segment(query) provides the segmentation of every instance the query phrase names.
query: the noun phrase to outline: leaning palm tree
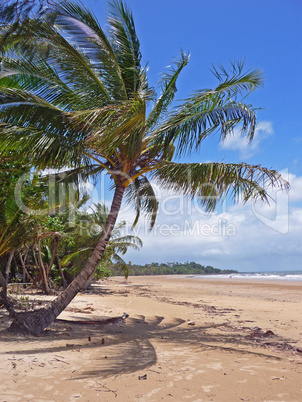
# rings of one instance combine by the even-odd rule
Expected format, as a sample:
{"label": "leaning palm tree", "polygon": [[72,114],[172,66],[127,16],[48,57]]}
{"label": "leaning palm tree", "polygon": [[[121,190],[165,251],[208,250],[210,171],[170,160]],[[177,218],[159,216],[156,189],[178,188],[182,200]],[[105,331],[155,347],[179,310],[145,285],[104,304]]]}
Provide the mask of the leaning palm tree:
{"label": "leaning palm tree", "polygon": [[37,169],[66,168],[66,179],[88,178],[106,172],[111,178],[114,191],[110,212],[101,236],[90,258],[80,273],[67,288],[45,308],[31,312],[15,314],[12,328],[38,334],[53,322],[71,301],[95,271],[107,245],[124,197],[135,206],[137,214],[134,225],[142,211],[146,213],[151,229],[155,221],[158,205],[152,185],[153,180],[166,188],[197,198],[206,211],[212,211],[222,198],[230,197],[235,201],[254,199],[268,200],[267,186],[288,186],[276,171],[243,163],[177,163],[174,159],[197,151],[204,140],[216,131],[222,141],[238,126],[244,135],[252,142],[256,126],[256,110],[243,102],[244,96],[262,85],[262,75],[257,69],[244,72],[242,63],[234,63],[229,70],[213,70],[219,82],[216,88],[197,91],[175,108],[176,81],[190,59],[183,52],[177,62],[162,76],[159,86],[161,93],[156,99],[155,89],[148,84],[147,68],[142,65],[140,46],[131,12],[121,1],[114,1],[111,5],[108,20],[109,30],[105,33],[92,13],[82,5],[74,2],[66,2],[53,13],[47,13],[36,19],[25,18],[22,23],[2,26],[0,49],[2,54],[0,88],[0,121],[1,127],[0,152],[7,157],[12,152],[17,156],[26,157]]}

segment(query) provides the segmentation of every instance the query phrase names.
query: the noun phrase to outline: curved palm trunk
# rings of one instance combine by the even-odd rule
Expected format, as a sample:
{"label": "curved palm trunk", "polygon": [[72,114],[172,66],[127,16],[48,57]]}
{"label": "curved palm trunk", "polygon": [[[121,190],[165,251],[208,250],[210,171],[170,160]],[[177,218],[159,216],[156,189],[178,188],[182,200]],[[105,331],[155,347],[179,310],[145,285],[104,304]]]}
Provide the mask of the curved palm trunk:
{"label": "curved palm trunk", "polygon": [[87,290],[88,288],[92,283],[94,279],[94,271],[90,276],[83,288],[82,290]]}
{"label": "curved palm trunk", "polygon": [[29,333],[33,335],[38,335],[56,319],[59,315],[68,305],[76,295],[85,285],[87,281],[95,271],[108,242],[116,221],[122,202],[124,191],[124,187],[120,185],[117,185],[115,191],[111,208],[104,230],[92,255],[81,272],[59,296],[46,307],[41,309],[30,312],[24,312],[16,314],[11,325],[10,330],[14,332],[21,332]]}

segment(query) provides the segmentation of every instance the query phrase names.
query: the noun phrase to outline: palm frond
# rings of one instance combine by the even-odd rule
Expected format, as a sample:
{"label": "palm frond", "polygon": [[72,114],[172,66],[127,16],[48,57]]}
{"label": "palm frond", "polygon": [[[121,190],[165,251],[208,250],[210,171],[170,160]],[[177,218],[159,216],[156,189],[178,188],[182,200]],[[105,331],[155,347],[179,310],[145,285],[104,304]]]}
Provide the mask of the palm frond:
{"label": "palm frond", "polygon": [[[198,149],[203,140],[213,133],[219,130],[221,141],[238,126],[250,142],[253,138],[256,125],[256,109],[244,103],[244,96],[262,85],[262,74],[257,70],[244,71],[244,63],[234,62],[229,71],[222,66],[212,70],[219,82],[217,88],[200,90],[184,100],[180,106],[170,110],[175,96],[177,79],[190,58],[184,54],[164,75],[161,81],[161,94],[146,120],[146,111],[149,101],[154,99],[154,93],[147,80],[147,68],[142,66],[142,57],[132,14],[121,0],[110,2],[109,33],[105,34],[95,17],[86,7],[73,1],[64,1],[55,12],[43,14],[36,18],[28,18],[12,30],[10,26],[3,26],[0,30],[0,51],[3,57],[0,69],[0,156],[7,158],[15,156],[40,169],[65,167],[68,171],[63,180],[75,183],[106,170],[113,180],[114,185],[122,183],[126,188],[127,201],[135,203],[136,213],[135,226],[142,211],[147,215],[151,230],[154,225],[159,205],[153,187],[146,175],[150,175],[171,190],[180,191],[191,197],[198,197],[205,210],[212,211],[219,200],[229,196],[235,201],[256,198],[269,201],[268,185],[286,189],[288,185],[277,172],[254,165],[213,163],[177,164],[172,162],[173,157],[188,154]],[[139,243],[130,238],[119,239],[122,224],[114,229],[105,257],[110,259],[114,252],[114,240],[118,249],[122,254],[130,244],[139,247]],[[82,218],[103,231],[106,211],[96,206],[95,212]],[[100,233],[85,237],[84,249],[92,247]]]}
{"label": "palm frond", "polygon": [[119,236],[116,238],[113,236],[111,236],[112,244],[114,251],[120,253],[125,254],[129,248],[131,248],[135,250],[139,250],[143,245],[142,241],[139,237],[131,235],[126,235],[124,236]]}
{"label": "palm frond", "polygon": [[242,124],[241,133],[246,135],[251,141],[254,135],[256,124],[256,115],[255,110],[242,103],[236,102],[229,100],[226,103],[222,98],[209,94],[206,100],[203,93],[200,98],[198,94],[194,102],[190,101],[185,104],[180,110],[176,112],[153,133],[153,137],[156,143],[163,143],[165,147],[173,143],[176,147],[176,155],[181,156],[197,150],[203,140],[216,131],[221,130],[221,139],[224,139],[237,125]]}
{"label": "palm frond", "polygon": [[93,13],[87,9],[84,5],[69,1],[63,3],[59,8],[57,12],[56,23],[61,29],[69,35],[74,46],[83,50],[98,70],[101,76],[106,84],[106,88],[112,99],[127,100],[127,95],[120,67],[117,58],[109,41]]}
{"label": "palm frond", "polygon": [[213,65],[211,70],[214,75],[221,83],[216,87],[215,91],[227,91],[229,95],[235,97],[244,93],[253,91],[263,85],[263,73],[259,70],[253,70],[251,69],[245,72],[243,72],[245,61],[234,61],[231,65],[231,67],[228,71],[222,64],[217,68]]}
{"label": "palm frond", "polygon": [[70,254],[65,256],[61,261],[61,265],[64,267],[68,265],[69,263],[74,262],[78,262],[76,263],[82,262],[87,260],[93,251],[95,249],[92,247],[87,247],[76,251]]}
{"label": "palm frond", "polygon": [[109,3],[111,7],[108,21],[110,25],[110,41],[115,54],[116,54],[127,93],[128,97],[131,97],[133,93],[148,93],[149,88],[146,78],[145,70],[141,68],[141,59],[140,44],[136,32],[133,17],[131,11],[124,5],[122,1],[116,0],[111,3]]}
{"label": "palm frond", "polygon": [[85,165],[70,169],[69,170],[66,166],[64,170],[58,172],[46,173],[42,171],[40,173],[39,180],[42,182],[48,182],[51,176],[51,182],[56,183],[73,184],[79,186],[84,183],[90,178],[95,179],[104,171],[103,167],[97,164],[92,164],[90,165]]}
{"label": "palm frond", "polygon": [[13,196],[7,198],[5,204],[5,211],[1,211],[0,218],[0,256],[13,249],[17,247],[21,247],[23,243],[32,233],[32,225],[33,217],[25,215],[22,211],[17,205]]}
{"label": "palm frond", "polygon": [[156,144],[161,143],[165,146],[169,144],[177,144],[176,153],[181,156],[185,153],[189,153],[199,147],[202,141],[214,132],[220,130],[222,139],[232,132],[235,126],[241,126],[241,133],[247,137],[250,142],[253,138],[256,125],[256,110],[257,110],[237,99],[238,95],[242,95],[245,89],[250,91],[261,85],[261,75],[258,70],[250,71],[244,75],[239,68],[239,72],[234,70],[232,77],[227,77],[216,89],[212,90],[208,89],[199,91],[190,97],[178,108],[151,134]]}
{"label": "palm frond", "polygon": [[141,210],[145,214],[149,222],[149,228],[151,231],[154,226],[158,210],[158,202],[155,193],[151,184],[148,179],[144,176],[140,176],[135,179],[128,187],[126,191],[126,197],[128,202],[134,203],[136,211],[136,217],[134,221],[132,226],[135,227],[137,223],[140,216]]}
{"label": "palm frond", "polygon": [[235,202],[241,201],[246,202],[250,199],[259,199],[266,202],[270,199],[268,191],[269,187],[278,187],[282,189],[288,189],[289,185],[281,176],[278,172],[264,168],[258,165],[248,165],[244,163],[236,164],[214,163],[183,163],[163,162],[162,166],[157,170],[152,172],[152,176],[157,180],[166,188],[170,190],[180,192],[192,198],[197,197],[200,204],[204,207],[206,211],[213,211],[219,201],[229,196]]}
{"label": "palm frond", "polygon": [[[1,134],[0,139],[0,144],[1,154],[14,157],[22,157],[24,161],[30,163],[38,169],[54,168],[59,169],[65,166],[74,167],[86,164],[90,165],[91,161],[89,157],[83,156],[83,151],[86,147],[83,139],[77,138],[69,131],[64,135],[53,130],[49,127],[47,131],[37,129],[36,127],[30,125],[25,127],[11,124],[0,123]],[[16,113],[16,108],[13,109]]]}
{"label": "palm frond", "polygon": [[134,98],[122,104],[112,106],[110,105],[102,109],[80,113],[80,123],[81,125],[84,117],[88,125],[92,127],[91,134],[89,141],[90,146],[95,149],[100,153],[104,152],[110,155],[118,148],[122,148],[130,159],[135,157],[136,153],[140,151],[145,120],[145,104],[138,98]]}
{"label": "palm frond", "polygon": [[146,122],[146,126],[149,131],[153,126],[157,123],[159,118],[163,118],[163,115],[167,110],[169,106],[173,101],[177,90],[176,86],[176,82],[180,74],[184,67],[188,64],[190,56],[182,53],[179,61],[176,62],[176,67],[171,67],[170,71],[166,72],[163,76],[160,84],[161,86],[162,94],[159,98],[155,104],[153,109],[150,113]]}
{"label": "palm frond", "polygon": [[126,279],[128,278],[129,274],[129,267],[128,265],[118,254],[114,253],[111,258],[114,261],[118,267],[123,273]]}
{"label": "palm frond", "polygon": [[58,74],[45,59],[38,60],[36,56],[34,61],[19,55],[17,60],[11,57],[2,57],[2,68],[0,74],[0,83],[2,88],[13,88],[22,90],[34,94],[57,107],[65,111],[78,110],[85,108],[93,108],[96,104],[95,99],[88,97],[82,97],[83,94],[75,88],[70,88],[66,83],[61,80]]}
{"label": "palm frond", "polygon": [[[16,33],[2,43],[2,46],[9,49],[10,55],[14,53],[16,58],[20,54],[28,61],[31,57],[33,62],[45,59],[59,75],[61,80],[70,88],[77,88],[78,93],[82,93],[83,98],[92,94],[98,98],[99,103],[110,100],[106,85],[92,60],[90,60],[84,49],[73,45],[71,38],[52,22],[37,19],[33,19],[28,24],[24,25],[22,30]],[[73,66],[72,70],[69,65]]]}

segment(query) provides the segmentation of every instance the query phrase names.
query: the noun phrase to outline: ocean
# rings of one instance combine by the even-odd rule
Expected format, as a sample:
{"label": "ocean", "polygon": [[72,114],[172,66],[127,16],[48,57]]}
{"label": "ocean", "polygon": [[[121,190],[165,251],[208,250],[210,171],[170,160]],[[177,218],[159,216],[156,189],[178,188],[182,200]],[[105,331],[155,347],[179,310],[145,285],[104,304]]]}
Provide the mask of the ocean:
{"label": "ocean", "polygon": [[244,272],[240,273],[240,272],[233,274],[229,274],[207,275],[197,275],[193,277],[200,278],[221,278],[244,279],[279,280],[298,281],[302,281],[302,270],[297,271],[288,271],[254,272]]}

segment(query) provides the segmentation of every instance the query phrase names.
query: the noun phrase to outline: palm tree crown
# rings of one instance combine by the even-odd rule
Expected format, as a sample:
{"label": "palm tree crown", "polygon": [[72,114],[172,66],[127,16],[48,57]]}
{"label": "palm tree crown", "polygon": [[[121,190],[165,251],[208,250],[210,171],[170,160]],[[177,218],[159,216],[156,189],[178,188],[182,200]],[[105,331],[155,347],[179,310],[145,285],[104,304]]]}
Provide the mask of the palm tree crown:
{"label": "palm tree crown", "polygon": [[54,12],[47,13],[36,19],[25,18],[21,24],[2,27],[0,47],[2,55],[0,82],[0,154],[27,157],[33,166],[39,169],[65,167],[70,180],[95,176],[105,171],[110,175],[115,189],[115,193],[106,229],[90,261],[90,268],[83,272],[82,281],[86,280],[97,264],[108,241],[124,195],[134,204],[137,212],[136,223],[141,211],[147,214],[151,229],[155,221],[158,205],[150,179],[155,180],[164,187],[181,192],[191,197],[197,196],[206,211],[212,211],[221,198],[231,196],[235,201],[253,198],[268,199],[267,185],[288,186],[276,171],[253,165],[218,163],[176,163],[172,159],[197,150],[204,139],[218,130],[222,141],[238,125],[243,134],[252,142],[256,125],[256,110],[243,102],[245,95],[262,85],[262,74],[257,70],[243,72],[243,63],[234,63],[229,72],[222,68],[213,72],[219,80],[216,88],[197,91],[177,107],[173,107],[177,79],[189,60],[189,56],[182,53],[178,61],[163,75],[159,85],[161,95],[156,98],[156,92],[148,83],[146,66],[142,65],[140,46],[131,12],[121,1],[112,1],[108,18],[109,30],[105,33],[92,13],[81,4],[74,2],[65,2]]}

